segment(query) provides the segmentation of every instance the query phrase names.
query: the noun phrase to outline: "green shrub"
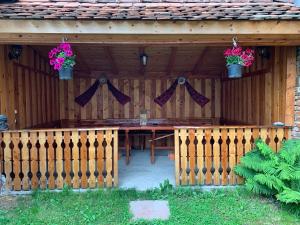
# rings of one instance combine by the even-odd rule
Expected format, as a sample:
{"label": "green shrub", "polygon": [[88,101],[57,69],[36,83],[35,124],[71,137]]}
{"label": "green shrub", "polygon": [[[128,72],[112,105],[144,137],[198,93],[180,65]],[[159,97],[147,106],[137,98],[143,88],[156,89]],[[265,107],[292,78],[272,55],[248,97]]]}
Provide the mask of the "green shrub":
{"label": "green shrub", "polygon": [[245,184],[247,189],[255,193],[274,197],[279,201],[285,203],[293,204],[298,208],[300,205],[300,140],[289,140],[284,142],[282,147],[278,153],[274,153],[268,145],[261,140],[257,140],[254,149],[246,154],[241,160],[241,163],[235,167],[235,173],[245,178]]}

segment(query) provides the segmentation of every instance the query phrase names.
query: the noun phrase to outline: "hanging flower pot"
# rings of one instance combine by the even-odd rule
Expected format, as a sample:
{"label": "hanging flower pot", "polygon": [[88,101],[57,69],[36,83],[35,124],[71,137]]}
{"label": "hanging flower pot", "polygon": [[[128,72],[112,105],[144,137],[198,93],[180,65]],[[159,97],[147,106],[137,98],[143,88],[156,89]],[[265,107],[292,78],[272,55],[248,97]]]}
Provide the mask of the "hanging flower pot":
{"label": "hanging flower pot", "polygon": [[231,78],[238,78],[242,77],[242,65],[238,64],[229,64],[231,65],[227,65],[228,73],[228,77]]}
{"label": "hanging flower pot", "polygon": [[59,71],[59,78],[62,80],[71,80],[73,76],[73,67],[68,67],[66,68],[62,67]]}
{"label": "hanging flower pot", "polygon": [[73,68],[75,64],[75,57],[76,57],[73,52],[69,43],[63,42],[55,48],[52,49],[49,53],[50,65],[53,66],[54,70],[57,70],[59,73],[59,78],[62,80],[68,80],[72,79],[73,72]]}
{"label": "hanging flower pot", "polygon": [[248,48],[245,51],[235,43],[233,48],[229,48],[224,51],[224,55],[226,60],[228,72],[228,77],[231,78],[237,78],[242,77],[242,66],[249,67],[253,64],[254,60],[254,50]]}

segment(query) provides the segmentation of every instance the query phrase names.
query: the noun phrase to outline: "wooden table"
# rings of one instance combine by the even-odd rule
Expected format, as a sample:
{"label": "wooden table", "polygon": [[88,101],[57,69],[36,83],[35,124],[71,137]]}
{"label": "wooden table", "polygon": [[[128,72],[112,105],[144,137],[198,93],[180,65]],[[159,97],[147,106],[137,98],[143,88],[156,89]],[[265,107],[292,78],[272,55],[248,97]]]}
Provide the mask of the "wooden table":
{"label": "wooden table", "polygon": [[151,159],[151,163],[154,163],[155,161],[155,145],[156,131],[174,131],[174,126],[166,125],[158,125],[160,126],[154,125],[148,125],[146,126],[121,126],[120,129],[125,131],[125,139],[126,159],[126,164],[129,164],[130,156],[130,152],[129,133],[131,131],[150,131],[151,133],[151,139],[152,137],[150,152]]}

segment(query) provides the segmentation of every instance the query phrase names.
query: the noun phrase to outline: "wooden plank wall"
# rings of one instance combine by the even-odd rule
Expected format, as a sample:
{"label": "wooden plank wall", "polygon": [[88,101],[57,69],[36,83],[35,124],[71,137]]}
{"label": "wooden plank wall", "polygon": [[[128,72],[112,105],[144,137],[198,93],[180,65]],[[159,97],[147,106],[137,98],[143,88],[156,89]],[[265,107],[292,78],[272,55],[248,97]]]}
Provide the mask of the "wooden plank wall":
{"label": "wooden plank wall", "polygon": [[6,189],[15,191],[39,189],[62,189],[65,184],[75,189],[79,188],[114,187],[118,186],[118,130],[113,128],[105,128],[101,129],[82,129],[79,131],[75,129],[36,130],[4,132],[0,133],[0,151],[3,156],[4,161],[1,165],[4,174],[6,178]]}
{"label": "wooden plank wall", "polygon": [[95,80],[90,78],[76,78],[70,81],[60,81],[60,119],[111,119],[126,118],[130,119],[139,118],[140,111],[146,109],[148,112],[148,118],[154,119],[163,118],[186,118],[220,117],[220,97],[221,84],[219,79],[189,79],[189,81],[194,88],[211,100],[206,106],[202,108],[193,101],[184,86],[178,86],[175,93],[170,100],[162,108],[153,101],[156,96],[158,96],[170,86],[174,80],[168,79],[112,79],[111,82],[120,90],[131,97],[131,102],[123,106],[117,102],[109,91],[106,85],[100,87],[93,98],[84,108],[75,103],[74,98],[91,86]]}
{"label": "wooden plank wall", "polygon": [[[288,125],[292,125],[293,121],[294,93],[295,79],[296,75],[295,68],[295,47],[274,47],[271,51],[271,57],[269,60],[263,59],[260,56],[256,55],[256,60],[254,65],[246,72],[249,76],[237,79],[227,79],[222,81],[222,111],[222,120],[227,124],[241,124],[264,125],[270,125],[275,122],[279,121],[284,122]],[[289,83],[289,87],[287,90],[287,83]],[[286,65],[289,61],[291,65]]]}
{"label": "wooden plank wall", "polygon": [[9,46],[0,45],[0,114],[8,115],[9,129],[18,129],[38,126],[42,124],[46,125],[54,121],[59,120],[59,106],[58,108],[59,86],[58,79],[55,75],[50,73],[51,71],[48,62],[48,60],[39,55],[36,51],[29,47],[23,45],[22,57],[17,61],[8,59]]}
{"label": "wooden plank wall", "polygon": [[266,127],[234,127],[215,127],[191,129],[185,128],[175,129],[175,175],[176,185],[231,185],[240,184],[244,181],[234,173],[233,168],[239,163],[242,156],[243,156],[253,148],[254,140],[260,137],[263,140],[277,153],[280,148],[282,141],[290,138],[291,129],[286,127],[282,128]]}

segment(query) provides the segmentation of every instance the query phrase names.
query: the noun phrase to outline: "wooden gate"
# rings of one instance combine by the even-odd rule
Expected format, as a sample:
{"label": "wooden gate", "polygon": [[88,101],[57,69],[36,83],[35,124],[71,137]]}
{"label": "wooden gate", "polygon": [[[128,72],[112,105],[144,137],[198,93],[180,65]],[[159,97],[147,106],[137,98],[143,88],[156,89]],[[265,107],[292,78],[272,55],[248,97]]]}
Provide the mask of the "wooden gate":
{"label": "wooden gate", "polygon": [[6,189],[14,191],[36,189],[62,189],[65,184],[73,188],[83,188],[112,187],[118,185],[118,128],[102,128],[100,129],[72,129],[38,130],[11,131],[0,133],[0,158],[1,162],[0,169],[6,178]]}
{"label": "wooden gate", "polygon": [[236,176],[233,170],[235,165],[240,162],[240,158],[246,153],[252,149],[255,139],[262,138],[274,151],[278,151],[283,140],[289,138],[290,134],[290,128],[262,127],[218,127],[196,128],[184,128],[180,127],[175,129],[175,167],[176,185],[231,185],[240,184],[243,182],[242,178]]}

